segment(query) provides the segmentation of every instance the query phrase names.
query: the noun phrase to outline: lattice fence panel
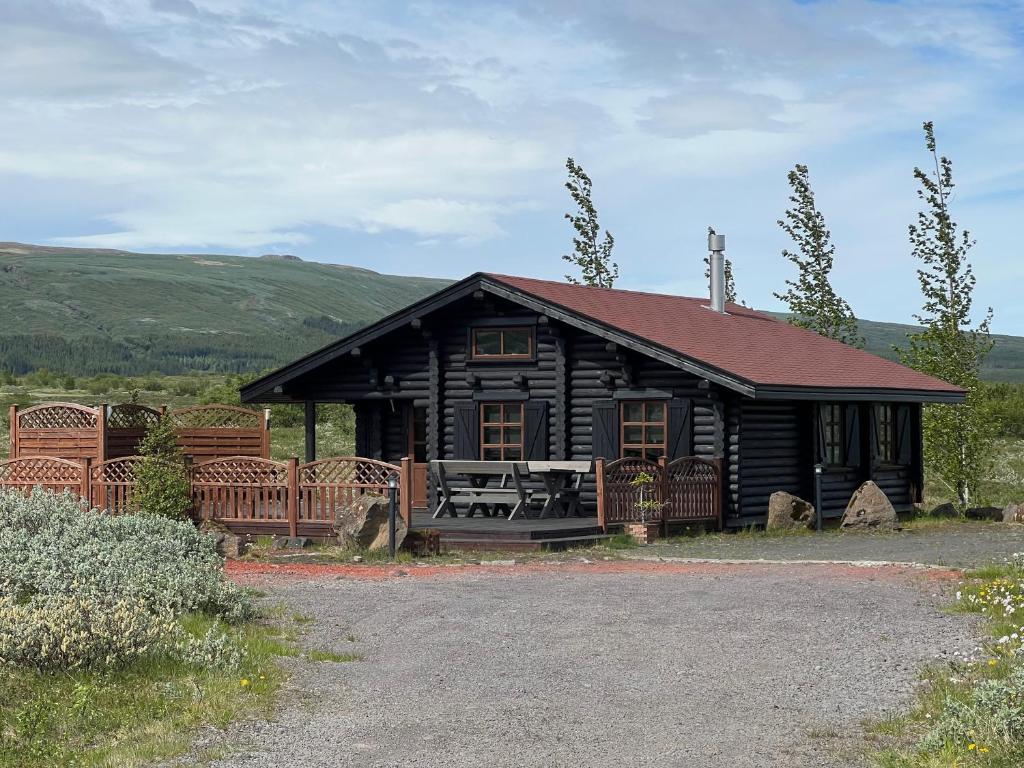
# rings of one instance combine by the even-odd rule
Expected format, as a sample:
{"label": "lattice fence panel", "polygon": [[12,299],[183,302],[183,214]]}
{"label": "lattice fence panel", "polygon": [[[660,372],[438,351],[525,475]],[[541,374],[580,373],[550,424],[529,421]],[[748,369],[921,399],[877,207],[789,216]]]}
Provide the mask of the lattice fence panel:
{"label": "lattice fence panel", "polygon": [[186,407],[172,411],[170,415],[176,427],[187,429],[230,429],[261,430],[263,425],[263,413],[235,406],[223,405],[207,405]]}
{"label": "lattice fence panel", "polygon": [[106,425],[108,429],[140,429],[145,430],[158,423],[160,419],[160,411],[140,404],[125,403],[112,406],[107,413]]}
{"label": "lattice fence panel", "polygon": [[684,457],[669,464],[666,469],[666,502],[663,510],[665,519],[675,521],[717,520],[720,516],[721,502],[721,483],[719,467],[713,462],[695,457]]}
{"label": "lattice fence panel", "polygon": [[[640,474],[645,473],[654,479],[645,492],[647,498],[660,502],[664,502],[663,493],[663,470],[659,464],[638,458],[624,458],[607,464],[604,469],[604,478],[603,499],[606,525],[641,520],[641,514],[637,506],[640,499],[639,488],[631,484]],[[661,511],[654,509],[644,510],[644,517],[649,521],[661,520]]]}
{"label": "lattice fence panel", "polygon": [[85,466],[73,461],[52,457],[21,457],[0,462],[0,487],[19,490],[28,494],[35,486],[58,493],[66,491],[81,494],[85,485],[84,480]]}
{"label": "lattice fence panel", "polygon": [[27,408],[18,412],[18,430],[96,430],[98,423],[98,410],[72,403],[47,403]]}
{"label": "lattice fence panel", "polygon": [[241,456],[212,460],[195,465],[192,470],[192,486],[195,511],[200,519],[257,526],[266,523],[286,522],[289,487],[288,464],[254,457]]}
{"label": "lattice fence panel", "polygon": [[136,481],[136,468],[143,458],[139,456],[128,456],[108,460],[91,468],[90,489],[90,503],[95,507],[108,510],[116,514],[127,512],[133,508],[132,502]]}
{"label": "lattice fence panel", "polygon": [[333,523],[338,513],[347,509],[361,496],[367,494],[387,495],[388,489],[388,477],[401,471],[398,466],[374,460],[356,457],[337,457],[300,465],[299,470],[299,517],[303,522],[328,524]]}

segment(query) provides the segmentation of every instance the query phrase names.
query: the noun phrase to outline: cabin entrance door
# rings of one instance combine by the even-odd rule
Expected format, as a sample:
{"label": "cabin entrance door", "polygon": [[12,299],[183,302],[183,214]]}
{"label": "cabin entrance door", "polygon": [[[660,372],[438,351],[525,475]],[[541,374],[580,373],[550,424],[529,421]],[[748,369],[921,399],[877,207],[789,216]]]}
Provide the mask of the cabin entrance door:
{"label": "cabin entrance door", "polygon": [[412,460],[412,505],[414,509],[426,509],[428,505],[428,474],[426,428],[427,422],[427,407],[411,405],[406,410],[407,426],[406,432],[408,437],[407,454]]}

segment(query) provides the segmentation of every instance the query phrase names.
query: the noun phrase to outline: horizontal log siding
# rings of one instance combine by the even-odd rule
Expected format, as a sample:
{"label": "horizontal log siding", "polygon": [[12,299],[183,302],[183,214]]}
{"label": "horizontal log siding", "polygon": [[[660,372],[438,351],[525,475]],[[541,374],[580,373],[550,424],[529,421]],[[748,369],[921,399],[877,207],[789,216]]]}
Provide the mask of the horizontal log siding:
{"label": "horizontal log siding", "polygon": [[774,491],[787,491],[810,501],[809,487],[812,465],[809,461],[808,444],[811,437],[810,429],[806,428],[805,407],[793,402],[761,402],[745,400],[740,402],[739,427],[738,487],[739,509],[726,522],[732,527],[765,523],[769,498]]}
{"label": "horizontal log siding", "polygon": [[894,466],[876,467],[873,472],[873,478],[875,482],[887,496],[897,511],[910,511],[913,507],[910,488],[912,480],[912,473],[910,467]]}

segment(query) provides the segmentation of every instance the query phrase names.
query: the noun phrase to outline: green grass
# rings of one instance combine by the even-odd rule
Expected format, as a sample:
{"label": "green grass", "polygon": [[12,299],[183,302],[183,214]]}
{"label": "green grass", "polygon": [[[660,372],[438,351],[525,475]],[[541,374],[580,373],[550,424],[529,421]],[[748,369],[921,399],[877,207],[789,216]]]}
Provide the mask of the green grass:
{"label": "green grass", "polygon": [[[58,766],[140,766],[188,752],[199,727],[207,726],[222,728],[242,716],[268,714],[284,677],[274,658],[299,653],[288,631],[268,623],[253,623],[229,630],[234,642],[247,653],[244,668],[236,672],[204,670],[169,659],[148,660],[116,671],[43,672],[5,669],[0,678],[0,767],[23,768]],[[183,620],[187,629],[199,636],[214,622],[206,616],[189,616]]]}
{"label": "green grass", "polygon": [[[985,627],[992,640],[983,644],[983,650],[977,659],[930,665],[921,673],[915,701],[908,711],[865,724],[865,731],[874,745],[869,760],[880,768],[967,768],[972,765],[987,768],[1019,768],[1024,762],[1024,743],[1006,742],[994,736],[994,725],[983,719],[964,742],[926,748],[921,745],[920,739],[937,722],[950,701],[966,702],[977,685],[988,680],[1000,680],[1007,677],[1024,662],[1019,658],[1002,652],[993,640],[1017,630],[1022,620],[985,611]],[[967,572],[961,590],[966,594],[991,589],[994,583],[1006,578],[1017,584],[1024,578],[1024,571],[1011,565],[993,565]],[[981,613],[981,607],[961,600],[948,607],[951,613]]]}

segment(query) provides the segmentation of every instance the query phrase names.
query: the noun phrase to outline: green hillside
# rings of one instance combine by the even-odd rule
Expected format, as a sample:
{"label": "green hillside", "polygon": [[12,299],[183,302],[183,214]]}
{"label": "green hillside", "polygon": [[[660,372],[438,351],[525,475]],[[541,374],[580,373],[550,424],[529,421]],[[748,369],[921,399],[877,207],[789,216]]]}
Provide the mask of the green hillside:
{"label": "green hillside", "polygon": [[[0,370],[20,374],[41,368],[74,375],[124,374],[257,371],[286,362],[435,291],[447,283],[441,280],[385,275],[355,267],[306,262],[291,256],[240,257],[236,256],[143,254],[109,250],[57,248],[0,242]],[[985,370],[986,379],[1024,382],[1024,337],[998,336]],[[861,320],[869,351],[893,358],[892,345],[902,343],[912,326]]]}
{"label": "green hillside", "polygon": [[[993,335],[994,346],[985,363],[982,374],[985,379],[993,381],[1024,382],[1024,337],[1004,335]],[[905,347],[907,334],[919,331],[918,327],[912,325],[865,320],[859,320],[859,328],[866,341],[866,349],[873,353],[896,361],[898,357],[893,350],[894,345]],[[769,313],[784,319],[787,315],[780,313]]]}
{"label": "green hillside", "polygon": [[80,375],[110,372],[133,375],[151,372],[174,373],[193,371],[239,372],[264,369],[313,349],[437,290],[444,282],[423,278],[391,276],[353,267],[313,263],[286,256],[252,258],[231,256],[140,254],[109,250],[54,248],[0,242],[0,369],[20,373],[39,368]]}

